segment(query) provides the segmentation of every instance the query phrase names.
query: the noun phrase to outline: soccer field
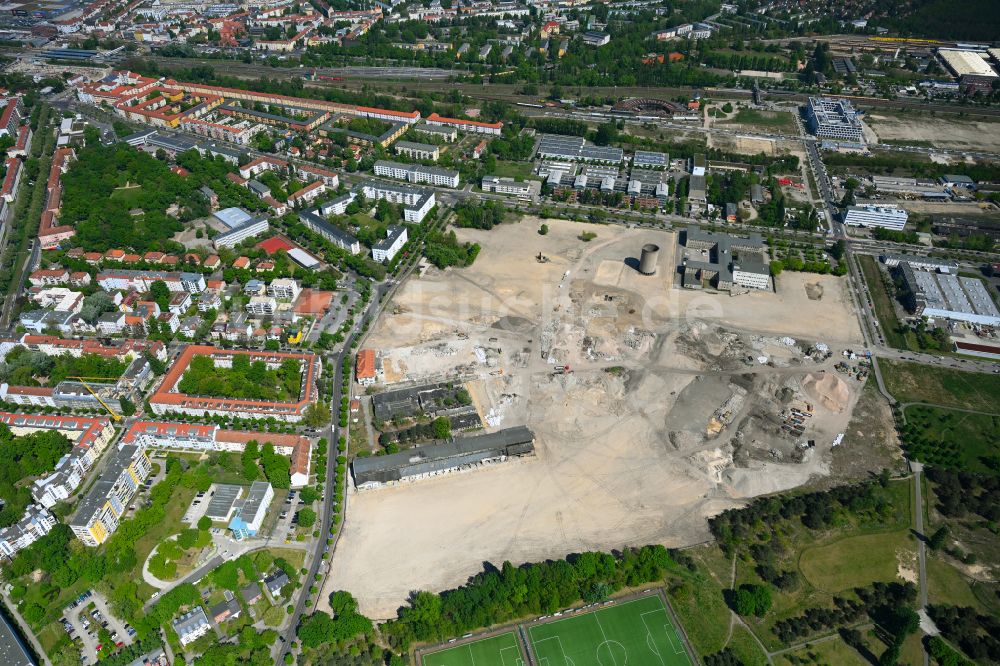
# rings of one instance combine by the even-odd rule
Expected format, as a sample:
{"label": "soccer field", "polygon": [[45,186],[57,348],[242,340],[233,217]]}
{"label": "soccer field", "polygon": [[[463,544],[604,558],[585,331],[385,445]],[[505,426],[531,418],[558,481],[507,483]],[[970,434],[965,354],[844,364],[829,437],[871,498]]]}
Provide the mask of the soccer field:
{"label": "soccer field", "polygon": [[631,666],[691,666],[691,662],[678,632],[668,615],[663,600],[658,596],[650,596],[558,620],[530,627],[529,636],[539,666]]}
{"label": "soccer field", "polygon": [[512,631],[501,635],[423,655],[421,659],[423,666],[524,666],[517,638]]}

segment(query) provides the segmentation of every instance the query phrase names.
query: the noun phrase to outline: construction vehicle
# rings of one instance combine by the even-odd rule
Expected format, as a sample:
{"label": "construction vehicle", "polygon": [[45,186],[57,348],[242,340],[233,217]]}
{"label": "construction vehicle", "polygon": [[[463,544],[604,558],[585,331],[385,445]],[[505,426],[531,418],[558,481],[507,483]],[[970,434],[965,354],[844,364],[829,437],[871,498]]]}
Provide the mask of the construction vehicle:
{"label": "construction vehicle", "polygon": [[108,377],[67,377],[67,379],[73,380],[78,382],[86,388],[109,413],[115,422],[121,421],[123,417],[114,411],[108,404],[99,394],[86,380],[95,380],[119,382],[122,378]]}
{"label": "construction vehicle", "polygon": [[536,261],[539,263],[547,263],[551,260],[540,252],[539,253],[536,257]]}

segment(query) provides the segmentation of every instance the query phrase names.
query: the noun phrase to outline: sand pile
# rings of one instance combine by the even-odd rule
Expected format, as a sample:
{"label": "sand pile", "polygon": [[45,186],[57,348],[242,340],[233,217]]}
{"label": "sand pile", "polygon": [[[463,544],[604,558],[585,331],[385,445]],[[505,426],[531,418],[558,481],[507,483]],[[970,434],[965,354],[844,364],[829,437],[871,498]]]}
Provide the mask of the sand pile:
{"label": "sand pile", "polygon": [[832,373],[823,372],[809,374],[802,383],[802,389],[807,395],[828,410],[837,413],[843,412],[849,402],[850,396],[847,384],[839,377]]}

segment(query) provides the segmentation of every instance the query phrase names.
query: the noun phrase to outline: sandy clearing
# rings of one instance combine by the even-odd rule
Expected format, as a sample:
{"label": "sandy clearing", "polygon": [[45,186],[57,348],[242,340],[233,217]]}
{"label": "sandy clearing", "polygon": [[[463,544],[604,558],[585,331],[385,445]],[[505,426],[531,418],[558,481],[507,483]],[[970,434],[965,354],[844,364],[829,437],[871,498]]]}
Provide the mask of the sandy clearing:
{"label": "sandy clearing", "polygon": [[942,148],[964,148],[1000,152],[1000,124],[986,120],[961,119],[944,117],[936,118],[923,115],[905,114],[890,116],[878,112],[865,115],[865,123],[870,126],[881,141],[911,141],[917,144],[926,143]]}
{"label": "sandy clearing", "polygon": [[[676,237],[673,233],[547,220],[549,235],[537,235],[537,219],[485,232],[462,230],[459,237],[481,243],[484,249],[471,271],[430,271],[405,285],[367,343],[383,352],[398,378],[417,381],[459,375],[469,380],[478,410],[493,414],[501,426],[526,424],[537,434],[535,457],[377,490],[350,492],[346,523],[319,608],[333,589],[350,589],[369,617],[391,618],[413,589],[439,590],[461,584],[487,561],[521,563],[587,549],[606,549],[649,543],[686,546],[709,538],[705,518],[756,495],[794,487],[829,471],[830,442],[845,429],[856,398],[856,382],[837,392],[838,404],[818,404],[807,435],[818,443],[806,452],[780,428],[785,409],[814,400],[805,391],[810,371],[831,370],[836,357],[819,363],[803,358],[804,349],[820,338],[835,350],[861,339],[840,278],[783,273],[776,292],[734,297],[674,288]],[[640,276],[634,268],[640,247],[651,241],[661,246],[657,275]],[[572,364],[574,374],[553,376],[553,363]],[[584,227],[599,235],[589,244],[576,239]],[[786,334],[803,341],[792,346],[777,339]],[[774,367],[752,361],[762,354]],[[501,353],[479,354],[484,348],[501,349]]]}

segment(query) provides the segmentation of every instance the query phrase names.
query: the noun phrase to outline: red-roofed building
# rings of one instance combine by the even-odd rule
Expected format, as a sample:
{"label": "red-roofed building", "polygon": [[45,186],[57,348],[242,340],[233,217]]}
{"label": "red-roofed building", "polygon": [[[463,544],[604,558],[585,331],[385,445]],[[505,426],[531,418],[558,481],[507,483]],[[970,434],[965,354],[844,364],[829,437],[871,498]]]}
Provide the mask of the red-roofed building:
{"label": "red-roofed building", "polygon": [[8,203],[12,203],[16,197],[22,171],[20,159],[9,157],[6,161],[6,172],[0,192],[0,196]]}
{"label": "red-roofed building", "polygon": [[491,123],[460,119],[443,117],[436,113],[433,113],[427,117],[426,122],[432,125],[440,125],[453,126],[462,131],[485,134],[500,135],[502,131],[503,122]]}
{"label": "red-roofed building", "polygon": [[290,205],[303,205],[312,201],[325,192],[326,187],[322,181],[316,181],[307,185],[289,196],[287,202]]}
{"label": "red-roofed building", "polygon": [[368,386],[373,384],[377,381],[376,360],[376,355],[374,350],[368,349],[363,349],[357,352],[355,374],[357,383],[362,386]]}
{"label": "red-roofed building", "polygon": [[338,174],[332,171],[309,165],[296,165],[296,170],[300,177],[308,179],[319,179],[328,187],[335,190],[339,185],[339,178]]}
{"label": "red-roofed building", "polygon": [[210,255],[204,260],[203,266],[210,269],[213,269],[217,267],[221,264],[221,258],[217,255]]}
{"label": "red-roofed building", "polygon": [[241,187],[245,187],[248,181],[237,174],[231,172],[226,174],[226,178],[231,182]]}
{"label": "red-roofed building", "polygon": [[18,128],[16,144],[8,149],[7,154],[10,157],[27,157],[33,135],[29,125],[23,125]]}
{"label": "red-roofed building", "polygon": [[34,271],[30,274],[29,279],[30,284],[34,286],[50,286],[68,284],[70,277],[70,272],[66,269],[43,269]]}
{"label": "red-roofed building", "polygon": [[[162,414],[177,412],[200,416],[227,416],[239,418],[264,418],[273,417],[282,421],[294,423],[301,421],[306,410],[317,398],[316,380],[321,370],[320,358],[314,354],[282,352],[227,350],[201,345],[190,345],[184,349],[180,356],[167,372],[157,391],[148,400],[153,413]],[[251,362],[262,361],[270,368],[276,367],[286,360],[298,360],[301,370],[301,389],[298,398],[285,401],[277,401],[235,398],[221,398],[191,395],[179,392],[177,388],[181,378],[195,356],[207,357],[220,366],[229,366],[237,355],[248,357]]]}
{"label": "red-roofed building", "polygon": [[256,246],[256,247],[265,251],[268,255],[272,255],[279,250],[283,250],[287,251],[297,247],[287,239],[281,236],[275,236],[260,242]]}
{"label": "red-roofed building", "polygon": [[291,486],[296,488],[307,485],[311,460],[312,442],[306,437],[299,435],[230,430],[223,429],[216,425],[146,421],[136,421],[122,436],[121,443],[180,451],[215,451],[242,452],[251,440],[261,445],[268,443],[272,444],[276,453],[290,457]]}
{"label": "red-roofed building", "polygon": [[250,261],[249,257],[243,256],[239,256],[233,263],[233,267],[237,269],[245,269],[249,267]]}
{"label": "red-roofed building", "polygon": [[488,144],[486,140],[483,140],[473,149],[472,154],[473,159],[480,159],[484,152]]}
{"label": "red-roofed building", "polygon": [[278,172],[287,171],[289,167],[289,162],[275,158],[265,156],[261,156],[239,168],[241,178],[247,179],[251,178],[265,171],[273,171]]}
{"label": "red-roofed building", "polygon": [[6,105],[0,115],[0,136],[8,135],[16,138],[18,128],[23,112],[23,104],[20,97],[14,97],[7,100]]}

